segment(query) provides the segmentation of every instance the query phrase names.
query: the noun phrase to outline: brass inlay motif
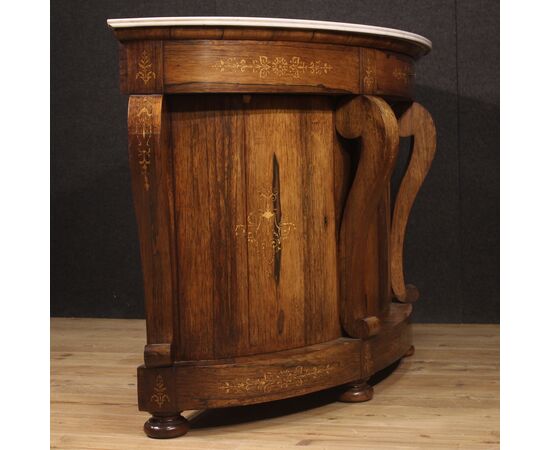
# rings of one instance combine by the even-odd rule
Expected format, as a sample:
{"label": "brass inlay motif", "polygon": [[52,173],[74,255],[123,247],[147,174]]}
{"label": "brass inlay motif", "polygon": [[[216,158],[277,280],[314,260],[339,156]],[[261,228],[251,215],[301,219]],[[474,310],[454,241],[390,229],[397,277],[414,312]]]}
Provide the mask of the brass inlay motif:
{"label": "brass inlay motif", "polygon": [[237,73],[245,73],[249,72],[258,74],[260,78],[265,78],[269,76],[273,76],[300,79],[304,74],[319,75],[324,75],[329,73],[333,68],[329,63],[317,60],[313,61],[307,61],[298,56],[287,58],[280,56],[276,57],[260,56],[257,58],[246,58],[232,57],[222,58],[210,67],[216,69],[220,72]]}
{"label": "brass inlay motif", "polygon": [[162,375],[157,375],[155,382],[155,385],[153,389],[153,393],[151,397],[151,401],[156,403],[160,409],[165,402],[170,402],[170,399],[166,392],[168,392],[164,382]]}
{"label": "brass inlay motif", "polygon": [[364,88],[369,91],[373,89],[375,81],[375,72],[372,68],[368,68],[365,70],[364,83]]}
{"label": "brass inlay motif", "polygon": [[243,378],[232,381],[227,381],[219,386],[221,390],[228,394],[251,393],[249,392],[262,393],[267,393],[288,388],[297,388],[327,376],[332,372],[335,366],[331,363],[326,365],[310,367],[299,366],[274,372],[266,372],[263,376],[254,378]]}
{"label": "brass inlay motif", "polygon": [[375,87],[376,75],[376,63],[374,58],[369,51],[364,56],[364,61],[363,68],[364,66],[363,88],[368,91],[372,91]]}
{"label": "brass inlay motif", "polygon": [[246,225],[240,224],[235,227],[235,235],[246,237],[249,244],[259,252],[270,265],[274,262],[276,254],[281,252],[282,244],[296,228],[296,224],[289,222],[277,222],[278,209],[273,206],[279,203],[279,192],[267,191],[269,193],[260,192],[259,194],[265,203],[263,208],[259,209],[248,214]]}
{"label": "brass inlay motif", "polygon": [[148,172],[151,161],[151,140],[153,133],[153,105],[146,97],[142,102],[137,113],[136,132],[138,146],[137,153],[138,163],[141,169],[142,176],[144,181],[144,188],[148,191],[150,186],[149,183]]}
{"label": "brass inlay motif", "polygon": [[138,63],[139,70],[136,74],[136,79],[140,78],[146,86],[151,79],[156,79],[156,73],[151,70],[152,66],[151,58],[147,50],[144,50],[142,54]]}
{"label": "brass inlay motif", "polygon": [[416,75],[414,73],[397,68],[396,67],[392,73],[392,74],[395,79],[408,83],[412,80],[411,79]]}

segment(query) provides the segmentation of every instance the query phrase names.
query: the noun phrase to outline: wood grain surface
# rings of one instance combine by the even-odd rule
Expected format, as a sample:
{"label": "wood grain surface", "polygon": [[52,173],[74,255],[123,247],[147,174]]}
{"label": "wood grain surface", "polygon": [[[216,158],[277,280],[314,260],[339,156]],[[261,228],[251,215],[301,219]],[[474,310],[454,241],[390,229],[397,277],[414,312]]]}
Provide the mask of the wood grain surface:
{"label": "wood grain surface", "polygon": [[175,258],[173,203],[172,153],[169,145],[170,125],[167,113],[165,100],[162,95],[130,96],[128,110],[128,141],[129,163],[132,180],[132,189],[139,236],[142,270],[144,282],[145,306],[147,321],[147,345],[144,354],[146,365],[151,366],[168,366],[174,361],[173,345],[178,335],[178,328],[174,323],[177,317]]}
{"label": "wood grain surface", "polygon": [[376,372],[390,365],[408,353],[413,341],[410,324],[411,305],[393,303],[387,316],[382,319],[376,318],[376,323],[369,323],[369,327],[377,326],[376,335],[367,340],[340,338],[312,345],[249,356],[231,357],[223,359],[176,362],[172,367],[150,367],[142,366],[138,368],[138,397],[139,408],[152,413],[173,414],[183,410],[223,407],[251,404],[282,399],[341,385],[348,382],[367,379]]}
{"label": "wood grain surface", "polygon": [[159,93],[174,94],[197,93],[275,93],[365,94],[385,96],[389,98],[411,99],[414,91],[415,69],[414,59],[402,53],[374,48],[318,42],[306,42],[286,40],[277,41],[257,39],[241,40],[231,39],[159,40],[133,40],[120,42],[119,67],[121,91],[128,94]]}
{"label": "wood grain surface", "polygon": [[[350,337],[365,338],[374,335],[379,331],[381,297],[387,296],[387,289],[368,290],[378,296],[369,297],[362,275],[380,264],[377,249],[372,251],[373,236],[369,242],[369,229],[378,222],[379,206],[383,199],[385,205],[389,179],[396,161],[399,140],[397,121],[389,105],[383,100],[376,97],[361,96],[348,99],[341,104],[335,114],[336,130],[344,139],[359,139],[359,150],[357,166],[345,204],[339,232],[338,253],[340,268],[340,318],[342,326]],[[378,270],[374,270],[378,287]]]}
{"label": "wood grain surface", "polygon": [[217,95],[207,96],[187,96],[171,97],[170,103],[175,182],[175,211],[179,290],[178,295],[181,338],[176,360],[214,359],[277,351],[331,340],[340,337],[337,298],[336,240],[332,168],[334,129],[331,98],[316,96]]}
{"label": "wood grain surface", "polygon": [[[298,96],[229,94],[172,96],[154,95],[130,95],[128,114],[129,152],[146,296],[147,334],[143,366],[138,369],[139,408],[154,414],[145,429],[155,438],[183,434],[188,427],[178,415],[183,409],[237,406],[287,398],[352,382],[361,382],[406,354],[412,344],[409,321],[411,306],[390,303],[390,272],[399,253],[394,241],[389,244],[389,179],[396,160],[399,136],[398,122],[391,106],[381,97],[363,96],[339,99],[320,95]],[[408,213],[434,153],[427,136],[427,112],[414,103],[401,118],[401,135],[415,134],[413,155],[396,200],[390,237],[399,236],[401,245]],[[144,83],[153,81],[154,64],[142,56],[140,77]],[[364,343],[341,341],[341,337],[366,339]],[[178,434],[168,422],[181,426]]]}
{"label": "wood grain surface", "polygon": [[156,40],[171,41],[227,40],[270,41],[308,43],[336,44],[346,46],[366,47],[396,52],[417,59],[427,53],[428,49],[423,44],[386,36],[366,35],[355,33],[321,30],[282,29],[254,27],[218,27],[214,26],[208,27],[201,26],[189,27],[167,26],[169,27],[123,28],[119,28],[112,30],[119,41],[126,43],[130,41],[152,41]]}
{"label": "wood grain surface", "polygon": [[207,411],[185,411],[184,415],[190,419],[192,428],[184,438],[161,442],[152,441],[142,433],[143,423],[150,415],[136,410],[136,366],[142,362],[142,347],[145,337],[145,320],[85,319],[55,319],[51,320],[51,448],[73,450],[148,450],[158,446],[164,449],[231,449],[250,450],[283,448],[392,450],[397,449],[447,449],[490,450],[499,448],[499,327],[495,325],[413,325],[416,353],[412,357],[403,359],[390,376],[385,379],[380,373],[373,382],[376,393],[372,401],[366,403],[348,404],[336,402],[341,390],[332,389],[282,401],[249,406]]}
{"label": "wood grain surface", "polygon": [[229,89],[238,92],[253,92],[270,91],[277,86],[283,91],[288,92],[295,90],[303,92],[359,92],[358,80],[359,64],[358,50],[352,47],[333,46],[324,44],[301,44],[281,42],[222,41],[200,42],[176,41],[164,43],[165,79],[166,92],[192,92],[210,85],[210,91],[225,91]]}
{"label": "wood grain surface", "polygon": [[400,302],[415,302],[419,297],[418,289],[413,285],[406,285],[403,266],[403,248],[407,221],[416,197],[431,166],[436,150],[436,130],[430,113],[421,105],[414,102],[403,114],[399,119],[399,137],[414,137],[411,141],[411,156],[405,173],[399,187],[394,206],[391,229],[391,282],[394,295]]}
{"label": "wood grain surface", "polygon": [[[153,416],[144,426],[148,435],[158,438],[177,437],[187,432],[187,422],[178,415],[183,409],[240,406],[298,396],[352,382],[349,399],[371,399],[373,390],[365,383],[372,374],[411,353],[410,305],[390,304],[390,271],[396,298],[407,303],[412,299],[402,293],[402,244],[408,212],[433,156],[429,114],[415,103],[401,118],[399,129],[395,114],[387,101],[411,99],[418,46],[392,38],[383,39],[314,31],[308,39],[303,32],[223,29],[221,35],[199,30],[201,38],[177,28],[116,31],[121,41],[120,66],[122,92],[129,93],[128,132],[132,185],[139,233],[146,302],[147,338],[143,366],[138,367],[138,405]],[[400,130],[402,136],[414,135],[413,156],[399,191],[391,225],[389,180],[396,161]],[[366,94],[354,97],[325,94]]]}

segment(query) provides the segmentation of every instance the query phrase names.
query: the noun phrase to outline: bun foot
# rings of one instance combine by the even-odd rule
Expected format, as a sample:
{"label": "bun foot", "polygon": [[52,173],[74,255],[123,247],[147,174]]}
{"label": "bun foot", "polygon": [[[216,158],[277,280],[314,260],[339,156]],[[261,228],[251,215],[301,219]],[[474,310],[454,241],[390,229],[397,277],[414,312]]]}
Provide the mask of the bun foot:
{"label": "bun foot", "polygon": [[404,357],[409,357],[415,354],[415,349],[414,345],[411,345],[411,346],[404,355]]}
{"label": "bun foot", "polygon": [[352,403],[357,402],[363,402],[371,400],[373,397],[373,388],[365,381],[358,381],[349,384],[347,390],[340,395],[339,401]]}
{"label": "bun foot", "polygon": [[144,425],[144,430],[149,438],[165,439],[178,437],[186,434],[190,427],[189,422],[178,413],[169,413],[165,414],[159,413],[155,413]]}

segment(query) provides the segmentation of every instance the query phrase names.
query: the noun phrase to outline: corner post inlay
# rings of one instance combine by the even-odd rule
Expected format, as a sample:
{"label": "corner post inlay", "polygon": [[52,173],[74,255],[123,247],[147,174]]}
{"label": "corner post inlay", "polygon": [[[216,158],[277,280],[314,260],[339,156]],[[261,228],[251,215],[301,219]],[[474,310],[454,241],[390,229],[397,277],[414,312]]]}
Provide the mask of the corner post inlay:
{"label": "corner post inlay", "polygon": [[153,69],[153,64],[152,64],[150,51],[148,49],[144,49],[139,59],[138,66],[138,70],[135,77],[136,79],[140,79],[146,87],[151,79],[156,79],[156,73]]}
{"label": "corner post inlay", "polygon": [[147,342],[144,353],[145,364],[149,367],[170,366],[173,362],[173,344],[175,336],[176,304],[175,250],[173,240],[174,230],[171,150],[169,144],[169,125],[164,97],[160,95],[134,95],[129,98],[128,117],[128,129],[129,159],[135,210],[140,238],[140,246],[145,295],[147,326]]}
{"label": "corner post inlay", "polygon": [[123,42],[121,45],[121,90],[126,93],[131,94],[161,94],[164,90],[164,85],[163,42],[155,40],[148,40],[137,42]]}

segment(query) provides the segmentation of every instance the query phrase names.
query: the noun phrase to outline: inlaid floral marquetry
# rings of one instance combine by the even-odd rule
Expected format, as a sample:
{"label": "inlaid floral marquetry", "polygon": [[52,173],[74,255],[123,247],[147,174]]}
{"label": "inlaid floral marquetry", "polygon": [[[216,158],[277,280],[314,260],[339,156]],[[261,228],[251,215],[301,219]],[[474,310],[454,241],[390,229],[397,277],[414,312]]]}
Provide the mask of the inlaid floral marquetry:
{"label": "inlaid floral marquetry", "polygon": [[149,191],[149,168],[151,161],[151,140],[153,133],[153,107],[152,102],[145,98],[140,105],[137,114],[136,128],[137,150],[137,158],[141,171],[145,190]]}
{"label": "inlaid floral marquetry", "polygon": [[229,57],[220,59],[210,67],[220,72],[229,73],[255,73],[261,78],[275,77],[284,78],[293,78],[300,79],[304,74],[317,75],[322,75],[327,74],[334,69],[329,63],[318,60],[306,60],[299,56],[293,56],[288,58],[281,56],[274,57],[260,56],[257,58],[251,58]]}
{"label": "inlaid floral marquetry", "polygon": [[160,409],[164,403],[171,401],[167,393],[167,389],[164,382],[162,375],[157,375],[155,382],[155,385],[153,389],[153,393],[151,396],[151,402],[155,402]]}
{"label": "inlaid floral marquetry", "polygon": [[250,246],[260,253],[264,257],[268,264],[272,264],[276,255],[281,252],[283,241],[287,239],[296,229],[296,225],[291,222],[283,222],[278,220],[279,214],[279,209],[275,206],[280,204],[278,191],[267,191],[258,193],[264,203],[263,207],[248,214],[247,220],[247,224],[240,224],[236,226],[235,233],[237,237],[242,236],[246,238]]}
{"label": "inlaid floral marquetry", "polygon": [[152,70],[152,66],[151,57],[148,51],[144,50],[139,60],[138,65],[139,70],[136,74],[136,80],[141,79],[146,86],[151,79],[156,79],[156,73]]}
{"label": "inlaid floral marquetry", "polygon": [[411,72],[396,68],[392,73],[393,77],[396,79],[407,83],[410,82],[412,78],[414,78],[415,74]]}
{"label": "inlaid floral marquetry", "polygon": [[258,377],[243,378],[227,381],[220,385],[220,389],[228,394],[249,393],[267,393],[288,388],[296,388],[330,375],[334,368],[334,364],[325,364],[325,365],[309,367],[299,366],[274,372],[275,371],[269,371]]}
{"label": "inlaid floral marquetry", "polygon": [[365,51],[363,56],[364,60],[364,64],[363,79],[364,89],[370,91],[374,89],[376,79],[375,60],[374,56],[369,52]]}
{"label": "inlaid floral marquetry", "polygon": [[374,87],[375,79],[375,71],[371,68],[367,68],[365,71],[364,79],[364,83],[365,89],[370,90]]}

